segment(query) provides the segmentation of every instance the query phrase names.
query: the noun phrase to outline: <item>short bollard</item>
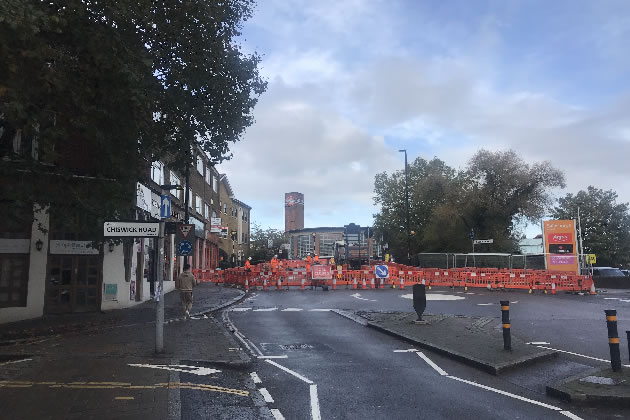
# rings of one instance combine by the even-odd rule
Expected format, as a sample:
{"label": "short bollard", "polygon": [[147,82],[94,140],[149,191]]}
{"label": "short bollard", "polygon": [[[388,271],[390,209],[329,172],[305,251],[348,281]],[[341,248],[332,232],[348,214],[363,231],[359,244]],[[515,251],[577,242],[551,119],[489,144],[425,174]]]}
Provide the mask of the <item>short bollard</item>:
{"label": "short bollard", "polygon": [[509,301],[500,301],[501,306],[502,318],[503,333],[504,349],[512,351],[511,342],[511,329],[509,313]]}
{"label": "short bollard", "polygon": [[621,371],[621,367],[620,350],[618,333],[617,329],[617,325],[616,310],[605,310],[607,324],[609,345],[611,359],[611,363],[612,369],[615,373]]}
{"label": "short bollard", "polygon": [[629,360],[630,362],[630,331],[626,331],[627,337],[628,346]]}

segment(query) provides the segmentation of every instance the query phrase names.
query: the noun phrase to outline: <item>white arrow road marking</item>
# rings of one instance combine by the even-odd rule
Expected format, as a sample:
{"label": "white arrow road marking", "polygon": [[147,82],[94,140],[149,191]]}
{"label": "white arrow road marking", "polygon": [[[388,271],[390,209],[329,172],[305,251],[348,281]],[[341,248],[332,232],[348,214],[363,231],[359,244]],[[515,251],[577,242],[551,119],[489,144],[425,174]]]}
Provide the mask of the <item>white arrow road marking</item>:
{"label": "white arrow road marking", "polygon": [[266,308],[254,309],[253,311],[257,312],[261,312],[274,311],[278,309],[277,307],[273,307],[271,308]]}
{"label": "white arrow road marking", "polygon": [[278,409],[270,409],[271,412],[274,417],[275,420],[285,420],[284,416],[281,413]]}
{"label": "white arrow road marking", "polygon": [[397,350],[393,350],[393,352],[401,353],[406,352],[416,352],[419,350],[415,349],[405,349],[407,350],[399,349],[395,349]]}
{"label": "white arrow road marking", "polygon": [[369,299],[360,297],[360,294],[358,293],[357,293],[350,295],[350,296],[360,300],[369,301],[377,301],[375,300]]}
{"label": "white arrow road marking", "polygon": [[253,309],[250,307],[235,307],[237,308],[233,308],[232,311],[237,311],[235,312],[242,311],[247,311]]}
{"label": "white arrow road marking", "polygon": [[263,397],[266,403],[273,403],[274,401],[274,400],[271,396],[266,388],[260,388],[259,391]]}
{"label": "white arrow road marking", "polygon": [[282,312],[294,312],[301,311],[304,309],[300,308],[285,308],[287,309],[283,309]]}
{"label": "white arrow road marking", "polygon": [[205,367],[192,366],[182,365],[162,365],[140,364],[127,364],[130,366],[137,367],[141,367],[174,371],[193,374],[203,376],[221,372],[221,370],[214,369]]}
{"label": "white arrow road marking", "polygon": [[419,351],[415,353],[419,356],[428,364],[441,375],[444,376],[448,376],[448,374],[442,369],[421,352],[420,353]]}
{"label": "white arrow road marking", "polygon": [[259,377],[256,372],[251,372],[250,375],[252,379],[255,384],[262,383],[261,379]]}

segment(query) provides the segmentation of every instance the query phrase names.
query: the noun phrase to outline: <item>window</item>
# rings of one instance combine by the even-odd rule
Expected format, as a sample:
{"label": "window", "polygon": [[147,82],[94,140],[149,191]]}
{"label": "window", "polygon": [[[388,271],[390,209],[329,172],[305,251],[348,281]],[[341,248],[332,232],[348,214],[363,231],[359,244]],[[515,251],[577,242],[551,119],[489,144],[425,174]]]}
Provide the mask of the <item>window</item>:
{"label": "window", "polygon": [[212,218],[216,218],[217,216],[216,212],[214,211],[212,211]]}
{"label": "window", "polygon": [[194,195],[192,191],[192,190],[189,189],[189,206],[191,209],[194,208]]}
{"label": "window", "polygon": [[209,167],[207,167],[206,170],[206,177],[205,177],[207,185],[212,185],[212,173]]}
{"label": "window", "polygon": [[312,235],[308,234],[304,235],[298,235],[298,258],[303,258],[310,254],[314,252],[314,239]]}
{"label": "window", "polygon": [[216,177],[213,177],[213,181],[212,184],[214,192],[218,192],[218,181]]}
{"label": "window", "polygon": [[223,206],[223,210],[224,214],[228,215],[227,214],[227,204],[224,203]]}
{"label": "window", "polygon": [[163,185],[164,183],[164,166],[162,162],[156,161],[152,163],[151,168],[151,179],[159,185]]}
{"label": "window", "polygon": [[0,254],[0,308],[11,307],[21,307],[26,306],[27,290],[29,263],[29,254],[23,255]]}
{"label": "window", "polygon": [[210,208],[208,204],[205,204],[204,207],[204,215],[205,219],[209,219]]}
{"label": "window", "polygon": [[203,177],[204,173],[204,164],[203,159],[200,154],[197,157],[196,164],[196,168],[199,174]]}
{"label": "window", "polygon": [[196,195],[195,198],[195,207],[194,207],[197,213],[202,214],[203,214],[202,201],[200,196]]}
{"label": "window", "polygon": [[[170,171],[169,177],[171,186],[172,185],[176,185],[181,186],[181,181],[180,179],[174,172]],[[183,198],[183,190],[170,190],[171,194],[175,197],[180,200]]]}

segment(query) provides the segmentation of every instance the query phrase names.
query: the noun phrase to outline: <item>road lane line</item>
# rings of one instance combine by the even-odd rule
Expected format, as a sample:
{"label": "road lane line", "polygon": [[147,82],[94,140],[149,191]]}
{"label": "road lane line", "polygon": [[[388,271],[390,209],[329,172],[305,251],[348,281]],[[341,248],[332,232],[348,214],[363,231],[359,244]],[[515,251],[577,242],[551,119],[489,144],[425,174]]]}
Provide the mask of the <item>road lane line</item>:
{"label": "road lane line", "polygon": [[498,305],[495,303],[481,303],[477,304],[477,306],[487,306]]}
{"label": "road lane line", "polygon": [[237,308],[232,308],[231,311],[238,312],[243,311],[247,311],[253,309],[250,307],[235,307]]}
{"label": "road lane line", "polygon": [[285,308],[287,309],[283,309],[282,312],[294,312],[301,311],[304,309],[300,308]]}
{"label": "road lane line", "polygon": [[466,380],[461,378],[449,375],[447,378],[453,379],[482,389],[493,392],[526,402],[546,408],[557,411],[562,411],[562,409],[558,407],[527,398],[498,389],[494,388],[471,381]]}
{"label": "road lane line", "polygon": [[307,383],[308,384],[314,384],[314,382],[305,377],[290,369],[283,366],[272,360],[267,359],[266,362],[273,365],[290,374]]}
{"label": "road lane line", "polygon": [[415,349],[397,349],[395,350],[392,351],[396,353],[412,352],[416,352],[419,350]]}
{"label": "road lane line", "polygon": [[419,351],[415,353],[419,356],[428,364],[441,375],[444,376],[448,376],[447,372],[446,372],[438,366],[426,356],[421,352],[420,353]]}
{"label": "road lane line", "polygon": [[136,398],[134,397],[115,397],[115,400],[133,400]]}
{"label": "road lane line", "polygon": [[274,403],[274,400],[269,393],[266,388],[260,388],[259,391],[263,397],[266,403]]}
{"label": "road lane line", "polygon": [[551,343],[547,342],[529,342],[525,344],[532,345],[548,345]]}
{"label": "road lane line", "polygon": [[262,355],[257,357],[259,358],[257,359],[285,359],[289,357],[286,355]]}
{"label": "road lane line", "polygon": [[256,372],[251,372],[250,375],[254,383],[257,384],[262,383],[261,379],[259,377]]}
{"label": "road lane line", "polygon": [[568,411],[560,411],[560,413],[567,417],[568,417],[573,420],[583,420],[582,418]]}
{"label": "road lane line", "polygon": [[317,385],[311,383],[310,388],[311,409],[312,415],[312,420],[321,420],[320,410],[317,391]]}
{"label": "road lane line", "polygon": [[27,359],[23,359],[17,360],[9,361],[1,363],[0,362],[0,366],[4,365],[13,364],[19,363],[27,361],[31,361],[33,359],[29,358],[25,358]]}
{"label": "road lane line", "polygon": [[310,309],[309,311],[321,312],[325,312],[332,311],[332,309],[325,309],[321,308],[317,308],[315,309]]}
{"label": "road lane line", "polygon": [[[610,363],[610,360],[603,359],[577,353],[569,351],[558,349],[553,348],[540,345],[537,345],[537,347],[549,350],[552,350],[561,352],[577,356],[594,360],[603,362]],[[624,365],[622,366],[629,367],[630,367],[630,365]]]}
{"label": "road lane line", "polygon": [[278,409],[272,409],[270,410],[272,414],[273,415],[275,420],[285,420],[284,416],[281,413]]}
{"label": "road lane line", "polygon": [[252,311],[257,312],[266,312],[275,311],[279,308],[275,307],[271,307],[273,308],[265,308],[255,309]]}

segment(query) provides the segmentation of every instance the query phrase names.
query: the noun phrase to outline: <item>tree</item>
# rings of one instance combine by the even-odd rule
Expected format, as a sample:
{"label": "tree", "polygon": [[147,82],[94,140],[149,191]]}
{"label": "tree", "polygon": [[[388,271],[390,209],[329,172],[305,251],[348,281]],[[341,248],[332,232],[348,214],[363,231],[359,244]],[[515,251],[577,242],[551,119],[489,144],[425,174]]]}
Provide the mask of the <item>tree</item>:
{"label": "tree", "polygon": [[[284,231],[267,227],[267,229],[262,229],[260,225],[253,221],[251,229],[250,246],[250,255],[254,263],[265,262],[270,261],[273,256],[279,253],[280,246],[287,242],[285,241]],[[272,246],[269,248],[269,242],[271,239]]]}
{"label": "tree", "polygon": [[583,239],[584,252],[596,254],[598,265],[603,266],[626,267],[630,266],[630,213],[628,203],[617,203],[618,196],[616,192],[612,190],[607,191],[589,186],[586,191],[582,190],[575,194],[568,194],[564,197],[559,199],[558,204],[552,211],[552,218],[562,220],[577,219],[579,206],[581,227]]}
{"label": "tree", "polygon": [[[519,233],[517,225],[524,220],[538,221],[552,205],[551,188],[564,187],[564,175],[548,162],[527,164],[514,151],[496,152],[481,150],[470,159],[465,170],[455,171],[436,158],[430,161],[418,158],[409,167],[411,228],[416,233],[412,237],[412,252],[471,252],[469,233],[473,229],[476,238],[495,239],[490,251],[515,251]],[[389,176],[385,173],[378,174],[375,179],[375,203],[382,205],[379,213],[375,215],[375,226],[378,234],[386,236],[391,248],[397,256],[406,254],[405,204],[404,191],[404,171],[398,171]]]}
{"label": "tree", "polygon": [[[114,2],[75,0],[52,2],[25,0],[5,0],[0,5],[0,103],[0,150],[10,149],[17,129],[21,132],[23,154],[5,154],[7,159],[0,167],[0,217],[11,216],[14,205],[32,208],[33,203],[52,204],[63,213],[85,214],[94,220],[129,216],[135,184],[152,160],[170,158],[169,165],[179,171],[192,162],[191,146],[197,142],[215,163],[229,157],[229,147],[253,121],[252,111],[258,97],[267,86],[258,74],[259,55],[242,53],[237,41],[242,23],[251,16],[254,0],[235,0],[228,2],[197,0],[176,1],[126,0]],[[68,159],[78,151],[95,158],[88,168],[81,159]],[[101,223],[90,223],[98,233]]]}

